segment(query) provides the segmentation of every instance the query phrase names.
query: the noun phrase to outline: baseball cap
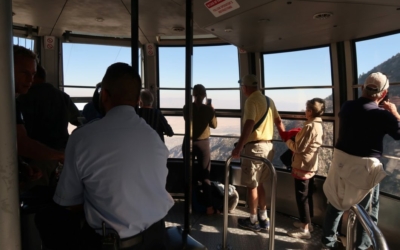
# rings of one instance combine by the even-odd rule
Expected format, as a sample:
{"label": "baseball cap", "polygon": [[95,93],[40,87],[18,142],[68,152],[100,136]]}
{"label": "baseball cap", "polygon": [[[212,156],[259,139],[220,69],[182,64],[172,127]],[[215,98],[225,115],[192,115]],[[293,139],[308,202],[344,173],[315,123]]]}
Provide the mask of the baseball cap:
{"label": "baseball cap", "polygon": [[372,94],[381,92],[389,87],[389,82],[388,77],[380,72],[376,72],[371,74],[366,78],[366,79],[364,83],[364,87]]}
{"label": "baseball cap", "polygon": [[256,76],[252,74],[248,74],[250,75],[245,75],[242,79],[237,82],[241,85],[247,86],[256,87],[258,86],[258,80]]}

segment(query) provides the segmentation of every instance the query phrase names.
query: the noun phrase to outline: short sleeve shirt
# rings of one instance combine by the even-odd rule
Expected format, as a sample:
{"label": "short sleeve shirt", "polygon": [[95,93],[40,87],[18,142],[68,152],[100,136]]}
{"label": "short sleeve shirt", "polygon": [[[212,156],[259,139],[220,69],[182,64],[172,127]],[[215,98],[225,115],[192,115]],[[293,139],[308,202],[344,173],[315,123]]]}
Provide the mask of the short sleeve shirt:
{"label": "short sleeve shirt", "polygon": [[[256,123],[263,117],[267,109],[267,103],[265,95],[262,94],[261,91],[257,90],[250,95],[247,99],[245,103],[244,109],[243,124],[248,120],[252,120]],[[267,116],[264,120],[262,124],[250,135],[246,142],[261,140],[273,140],[273,132],[274,120],[280,117],[278,112],[272,99],[269,98],[269,110]]]}
{"label": "short sleeve shirt", "polygon": [[70,137],[67,145],[65,162],[55,194],[54,201],[62,206],[70,206],[84,203],[85,218],[92,228],[101,228],[102,222],[106,222],[106,227],[110,227],[117,231],[122,239],[139,233],[166,216],[174,201],[165,189],[168,170],[166,165],[169,151],[159,138],[158,134],[142,119],[136,113],[132,106],[117,106],[112,109],[101,119],[85,125],[75,130]]}

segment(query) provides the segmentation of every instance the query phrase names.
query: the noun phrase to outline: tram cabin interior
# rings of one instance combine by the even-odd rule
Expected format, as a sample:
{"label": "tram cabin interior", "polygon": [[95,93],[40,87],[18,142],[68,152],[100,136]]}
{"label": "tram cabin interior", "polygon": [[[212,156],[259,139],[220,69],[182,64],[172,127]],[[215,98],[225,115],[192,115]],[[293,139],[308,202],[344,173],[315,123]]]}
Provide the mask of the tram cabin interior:
{"label": "tram cabin interior", "polygon": [[[313,223],[315,227],[311,240],[292,239],[285,234],[292,227],[292,222],[298,218],[293,179],[290,170],[278,158],[287,148],[276,130],[273,139],[275,154],[272,163],[277,173],[275,249],[320,249],[321,228],[327,203],[322,187],[329,170],[339,127],[338,113],[343,102],[359,98],[363,82],[370,72],[382,71],[390,80],[389,100],[400,109],[400,0],[222,0],[223,6],[218,1],[194,0],[193,5],[193,25],[192,86],[199,83],[204,85],[215,109],[219,127],[211,132],[211,179],[224,183],[225,163],[241,133],[243,109],[246,98],[241,92],[237,81],[244,75],[255,74],[259,80],[263,93],[273,99],[287,130],[303,125],[306,101],[317,96],[326,100],[326,111],[323,116],[324,140],[319,153],[320,161],[315,183]],[[165,138],[165,143],[169,150],[167,188],[176,202],[166,219],[167,226],[183,225],[185,182],[182,143],[185,130],[182,108],[185,103],[185,60],[186,14],[187,0],[101,0],[35,0],[1,0],[12,4],[13,42],[33,50],[46,70],[48,81],[69,95],[80,110],[89,102],[106,69],[110,64],[120,61],[137,64],[143,87],[152,91],[155,97],[153,106],[161,110],[175,132],[174,136]],[[383,162],[389,175],[381,182],[379,221],[378,225],[391,249],[400,249],[400,144],[387,135],[384,140]],[[239,194],[239,203],[235,211],[229,215],[228,242],[234,249],[265,249],[268,245],[268,233],[256,233],[237,228],[237,218],[248,216],[246,188],[240,184],[240,161],[236,160],[230,166],[230,184],[234,185]],[[192,236],[209,249],[216,249],[221,242],[222,215],[208,217],[193,211],[191,215]],[[40,249],[40,242],[31,215],[22,215],[22,249]],[[136,13],[135,6],[138,6],[138,29],[131,27],[131,14]],[[138,40],[137,55],[131,40],[132,32],[137,32]],[[345,235],[347,217],[345,213],[341,230]],[[270,183],[266,183],[268,202],[270,198]],[[70,125],[70,133],[76,127]],[[8,5],[1,3],[0,9]]]}

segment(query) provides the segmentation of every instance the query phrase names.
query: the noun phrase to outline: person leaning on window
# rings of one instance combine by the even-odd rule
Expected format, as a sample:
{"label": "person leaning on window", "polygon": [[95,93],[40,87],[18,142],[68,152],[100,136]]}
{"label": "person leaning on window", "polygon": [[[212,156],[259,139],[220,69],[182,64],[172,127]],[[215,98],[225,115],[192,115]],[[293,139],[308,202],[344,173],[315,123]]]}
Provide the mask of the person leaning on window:
{"label": "person leaning on window", "polygon": [[[322,245],[323,249],[335,249],[338,244],[336,236],[339,222],[344,211],[357,204],[365,208],[374,223],[378,224],[379,202],[379,182],[387,175],[380,160],[383,150],[383,138],[387,134],[395,140],[400,140],[400,117],[395,104],[388,101],[382,101],[382,107],[378,106],[388,93],[389,83],[389,77],[379,72],[374,72],[367,77],[362,88],[362,96],[358,99],[345,102],[342,106],[339,113],[339,133],[328,175],[323,185],[323,189],[329,203],[326,212],[323,227]],[[357,249],[369,249],[372,243],[367,233],[359,222],[358,225],[355,245]]]}
{"label": "person leaning on window", "polygon": [[[206,90],[204,86],[200,84],[196,84],[193,89],[194,102],[192,103],[193,115],[193,154],[192,158],[193,162],[196,157],[199,165],[192,164],[196,167],[193,170],[193,182],[200,182],[203,190],[204,198],[204,204],[207,208],[206,213],[211,215],[217,212],[212,205],[212,198],[210,176],[211,165],[210,148],[209,135],[210,137],[210,127],[215,129],[217,126],[217,119],[215,115],[215,111],[212,105],[206,105],[202,103],[206,97]],[[185,120],[189,119],[189,113],[186,104],[183,108],[184,116]],[[183,146],[182,149],[184,157],[188,157]],[[184,137],[183,145],[188,138]]]}
{"label": "person leaning on window", "polygon": [[139,104],[140,108],[137,110],[137,114],[147,122],[159,135],[162,141],[164,142],[164,134],[170,137],[174,135],[174,133],[171,127],[168,123],[166,119],[159,109],[153,108],[154,97],[150,90],[145,89],[141,91]]}
{"label": "person leaning on window", "polygon": [[290,139],[286,141],[286,144],[291,151],[293,151],[292,172],[295,182],[295,191],[297,204],[301,222],[294,222],[293,225],[299,229],[287,231],[289,236],[296,238],[310,239],[313,228],[311,224],[311,218],[313,215],[313,201],[312,197],[313,193],[314,177],[315,174],[318,169],[318,152],[323,140],[323,130],[321,117],[325,110],[325,101],[320,98],[315,98],[307,101],[305,115],[307,120],[302,128],[295,137],[294,140]]}

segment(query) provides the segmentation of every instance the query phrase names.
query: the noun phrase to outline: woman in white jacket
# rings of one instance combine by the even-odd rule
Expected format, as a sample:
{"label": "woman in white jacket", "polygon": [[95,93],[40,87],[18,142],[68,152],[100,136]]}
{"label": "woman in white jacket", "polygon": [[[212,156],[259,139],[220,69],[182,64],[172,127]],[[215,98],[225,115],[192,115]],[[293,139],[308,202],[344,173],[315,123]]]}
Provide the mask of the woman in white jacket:
{"label": "woman in white jacket", "polygon": [[315,98],[307,101],[305,115],[307,119],[303,127],[295,137],[295,141],[290,139],[286,141],[288,148],[293,151],[292,166],[292,175],[295,181],[295,187],[296,199],[301,222],[294,222],[293,225],[298,229],[288,231],[288,235],[297,238],[310,239],[313,228],[311,224],[311,218],[313,215],[313,199],[312,199],[314,180],[314,176],[318,168],[318,151],[323,142],[323,129],[321,117],[325,110],[325,101],[320,98]]}

